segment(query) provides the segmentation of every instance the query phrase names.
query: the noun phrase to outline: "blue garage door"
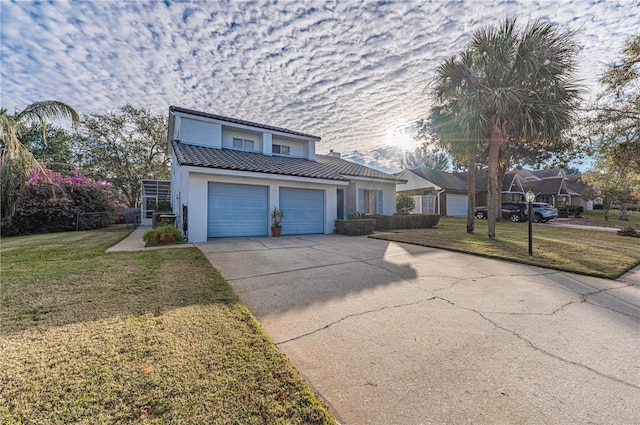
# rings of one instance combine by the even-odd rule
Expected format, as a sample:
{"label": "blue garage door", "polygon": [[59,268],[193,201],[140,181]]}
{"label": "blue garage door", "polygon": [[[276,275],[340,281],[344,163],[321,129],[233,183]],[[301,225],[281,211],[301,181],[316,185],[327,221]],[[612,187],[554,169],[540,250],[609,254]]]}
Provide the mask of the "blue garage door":
{"label": "blue garage door", "polygon": [[313,234],[324,233],[324,191],[319,190],[288,188],[280,188],[279,202],[280,208],[284,215],[282,221],[282,234]]}
{"label": "blue garage door", "polygon": [[261,186],[221,183],[209,183],[208,192],[208,224],[207,237],[259,236],[268,236],[269,221],[268,200],[268,187]]}

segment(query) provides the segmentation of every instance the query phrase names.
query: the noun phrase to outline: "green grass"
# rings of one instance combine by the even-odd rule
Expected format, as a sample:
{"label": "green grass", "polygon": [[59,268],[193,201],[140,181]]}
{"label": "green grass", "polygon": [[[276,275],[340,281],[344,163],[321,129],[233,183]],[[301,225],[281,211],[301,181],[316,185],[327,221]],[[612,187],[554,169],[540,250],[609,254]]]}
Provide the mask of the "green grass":
{"label": "green grass", "polygon": [[446,249],[543,267],[605,278],[614,279],[640,263],[640,239],[620,236],[614,232],[563,228],[543,224],[533,226],[533,257],[528,256],[528,235],[526,223],[497,223],[496,240],[488,240],[486,220],[475,220],[475,234],[466,234],[466,219],[442,218],[437,226],[431,229],[407,230],[396,233],[373,236],[376,238]]}
{"label": "green grass", "polygon": [[7,238],[1,240],[2,271],[0,293],[0,423],[14,424],[25,423],[50,424],[83,423],[269,424],[336,423],[265,333],[250,312],[241,304],[227,284],[196,248],[116,253],[104,253],[105,249],[126,236],[130,230],[116,229]]}
{"label": "green grass", "polygon": [[609,219],[605,221],[605,211],[601,210],[586,210],[582,213],[580,218],[574,220],[583,224],[615,227],[636,226],[640,225],[640,212],[636,211],[628,211],[628,221],[622,221],[618,220],[620,214],[619,210],[612,210],[609,213]]}

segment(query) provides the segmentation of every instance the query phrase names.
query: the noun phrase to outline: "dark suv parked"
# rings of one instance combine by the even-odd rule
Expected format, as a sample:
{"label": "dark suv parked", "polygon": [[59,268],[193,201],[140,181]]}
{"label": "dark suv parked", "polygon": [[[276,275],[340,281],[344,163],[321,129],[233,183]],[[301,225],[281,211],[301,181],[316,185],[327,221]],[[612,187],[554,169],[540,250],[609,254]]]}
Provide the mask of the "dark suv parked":
{"label": "dark suv parked", "polygon": [[[526,211],[527,205],[522,203],[503,203],[501,206],[502,218],[510,221],[517,222],[526,220]],[[474,214],[476,218],[481,219],[487,219],[487,206],[479,206],[474,209]]]}
{"label": "dark suv parked", "polygon": [[[514,222],[525,221],[527,220],[527,209],[528,207],[526,203],[502,203],[502,215],[503,219],[507,219]],[[547,203],[534,202],[532,203],[533,213],[532,221],[537,222],[546,222],[558,217],[558,209]],[[476,218],[483,219],[487,219],[487,206],[479,206],[474,209],[474,214]]]}

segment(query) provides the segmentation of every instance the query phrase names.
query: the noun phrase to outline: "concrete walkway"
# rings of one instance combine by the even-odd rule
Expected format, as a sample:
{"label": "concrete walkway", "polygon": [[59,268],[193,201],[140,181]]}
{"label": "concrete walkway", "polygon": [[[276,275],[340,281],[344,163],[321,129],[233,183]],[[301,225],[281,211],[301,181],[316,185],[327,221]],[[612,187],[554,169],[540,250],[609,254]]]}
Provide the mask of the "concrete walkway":
{"label": "concrete walkway", "polygon": [[423,247],[366,238],[331,235],[313,235],[296,237],[220,239],[197,245],[226,279],[276,343],[343,424],[418,424],[463,423],[486,424],[600,423],[623,424],[640,422],[640,270],[626,274],[618,282]]}
{"label": "concrete walkway", "polygon": [[145,250],[167,249],[172,248],[178,248],[193,247],[193,244],[175,244],[149,247],[145,247],[145,243],[142,238],[145,232],[152,228],[149,226],[138,226],[131,234],[121,241],[106,250],[106,252],[136,251]]}

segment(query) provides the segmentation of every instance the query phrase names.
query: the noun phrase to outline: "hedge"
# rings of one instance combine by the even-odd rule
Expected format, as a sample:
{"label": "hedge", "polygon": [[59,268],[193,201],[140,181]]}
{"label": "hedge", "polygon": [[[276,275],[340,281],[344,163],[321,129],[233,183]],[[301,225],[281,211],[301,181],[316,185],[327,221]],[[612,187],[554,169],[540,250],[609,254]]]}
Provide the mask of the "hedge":
{"label": "hedge", "polygon": [[558,214],[560,218],[568,218],[569,216],[573,216],[577,218],[580,218],[582,213],[583,213],[584,209],[582,206],[576,205],[567,205],[569,206],[559,207],[558,210]]}
{"label": "hedge", "polygon": [[367,235],[373,233],[376,223],[376,219],[357,219],[353,220],[335,220],[335,233],[338,234],[353,236]]}
{"label": "hedge", "polygon": [[403,229],[413,229],[432,228],[438,224],[440,216],[435,214],[397,214],[390,216],[376,216],[376,223],[375,230],[379,231]]}
{"label": "hedge", "polygon": [[381,231],[404,229],[412,229],[431,228],[437,225],[440,216],[433,214],[398,214],[391,216],[385,216],[381,215],[371,216],[365,219],[335,220],[335,233],[354,236],[372,234],[374,230]]}

